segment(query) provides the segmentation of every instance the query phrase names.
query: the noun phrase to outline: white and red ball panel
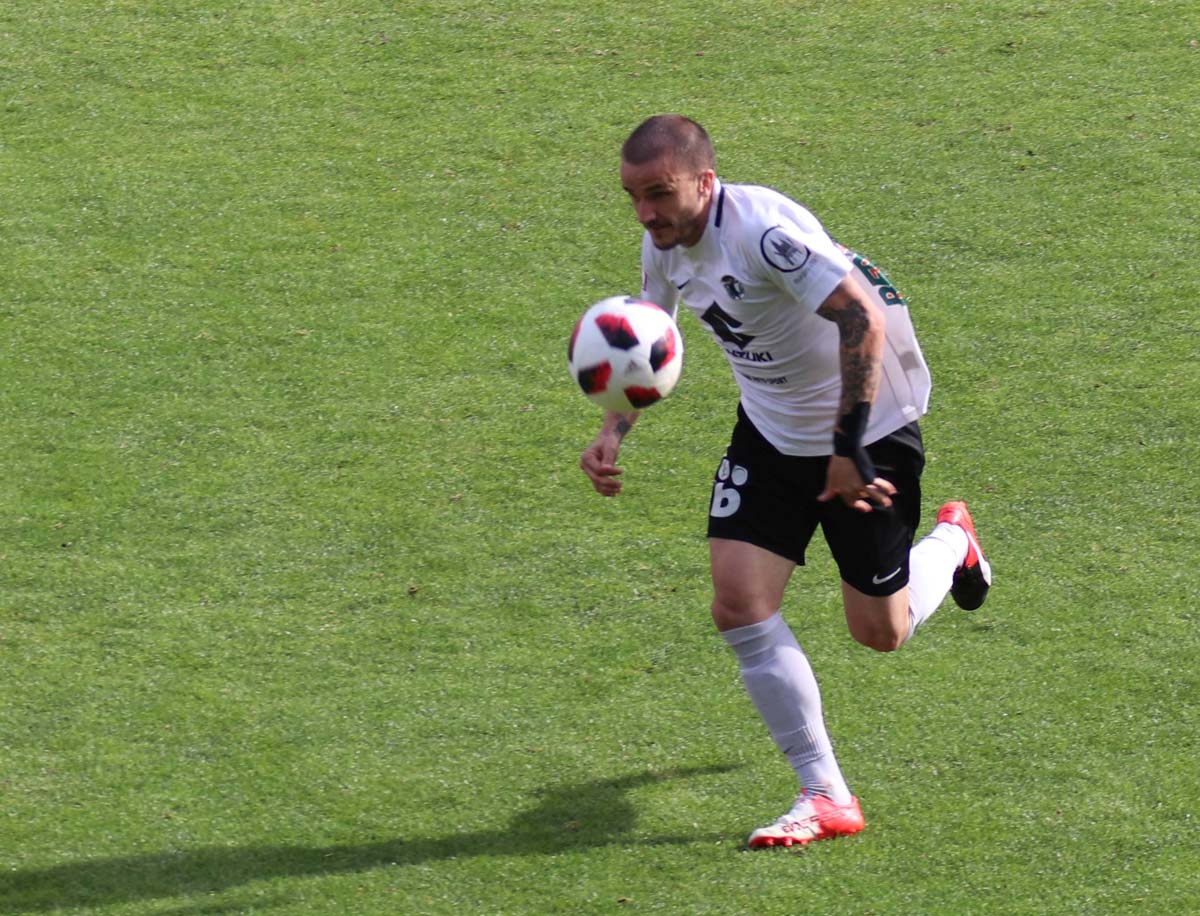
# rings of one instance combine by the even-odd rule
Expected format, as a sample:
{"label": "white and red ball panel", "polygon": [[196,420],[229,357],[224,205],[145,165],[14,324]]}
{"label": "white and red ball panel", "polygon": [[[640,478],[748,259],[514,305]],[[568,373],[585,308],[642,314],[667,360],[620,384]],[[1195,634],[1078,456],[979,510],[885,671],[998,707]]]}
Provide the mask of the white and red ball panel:
{"label": "white and red ball panel", "polygon": [[682,365],[683,344],[675,323],[668,313],[656,305],[630,297],[618,296],[605,299],[591,306],[577,323],[570,339],[568,361],[572,376],[588,398],[605,409],[626,412],[645,408],[667,396],[678,381]]}

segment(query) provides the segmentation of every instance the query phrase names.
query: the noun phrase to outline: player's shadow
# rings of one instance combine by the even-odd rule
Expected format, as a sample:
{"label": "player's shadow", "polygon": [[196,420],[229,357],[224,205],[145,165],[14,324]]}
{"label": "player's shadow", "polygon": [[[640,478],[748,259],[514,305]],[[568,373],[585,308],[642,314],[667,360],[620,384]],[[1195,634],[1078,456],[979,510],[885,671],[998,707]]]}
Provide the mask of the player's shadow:
{"label": "player's shadow", "polygon": [[357,872],[380,867],[402,867],[451,858],[496,855],[541,855],[621,843],[652,845],[685,844],[708,838],[692,833],[631,838],[638,813],[626,793],[653,783],[726,772],[733,766],[709,766],[633,774],[624,777],[556,787],[538,792],[537,805],[516,815],[505,828],[479,832],[467,826],[450,835],[434,838],[399,838],[377,842],[320,847],[288,846],[210,847],[173,852],[94,859],[29,870],[0,873],[0,913],[46,911],[68,907],[97,906],[142,900],[222,892],[257,880]]}

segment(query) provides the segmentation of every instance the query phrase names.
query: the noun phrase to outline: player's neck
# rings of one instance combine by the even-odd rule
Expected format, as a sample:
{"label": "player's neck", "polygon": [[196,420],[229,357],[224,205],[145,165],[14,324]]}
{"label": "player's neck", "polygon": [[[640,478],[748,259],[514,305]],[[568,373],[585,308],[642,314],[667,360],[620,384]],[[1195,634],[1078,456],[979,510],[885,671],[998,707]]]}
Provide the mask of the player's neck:
{"label": "player's neck", "polygon": [[710,194],[701,211],[697,217],[694,231],[686,238],[681,238],[680,244],[687,248],[692,248],[699,244],[703,239],[706,230],[708,226],[713,202],[713,195]]}

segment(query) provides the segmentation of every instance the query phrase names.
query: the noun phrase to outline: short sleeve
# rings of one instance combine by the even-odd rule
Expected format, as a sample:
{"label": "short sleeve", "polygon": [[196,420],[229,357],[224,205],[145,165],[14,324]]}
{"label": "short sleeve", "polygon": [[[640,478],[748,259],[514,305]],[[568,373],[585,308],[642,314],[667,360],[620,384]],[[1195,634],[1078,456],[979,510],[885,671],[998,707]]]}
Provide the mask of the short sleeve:
{"label": "short sleeve", "polygon": [[807,219],[781,221],[764,229],[759,236],[757,250],[750,253],[768,279],[780,288],[788,292],[803,306],[814,311],[825,301],[844,276],[850,271],[851,265],[817,221],[810,214]]}

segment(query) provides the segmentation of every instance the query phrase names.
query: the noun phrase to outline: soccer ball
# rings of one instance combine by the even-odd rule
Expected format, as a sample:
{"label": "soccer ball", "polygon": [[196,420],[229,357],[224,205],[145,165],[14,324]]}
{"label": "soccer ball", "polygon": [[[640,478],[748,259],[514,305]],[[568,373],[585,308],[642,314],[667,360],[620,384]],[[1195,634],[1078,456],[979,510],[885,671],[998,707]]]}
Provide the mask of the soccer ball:
{"label": "soccer ball", "polygon": [[568,361],[572,377],[591,401],[608,410],[630,412],[647,407],[667,396],[676,384],[682,367],[683,343],[672,316],[658,306],[632,297],[614,296],[602,300],[589,307],[576,325],[570,339]]}

